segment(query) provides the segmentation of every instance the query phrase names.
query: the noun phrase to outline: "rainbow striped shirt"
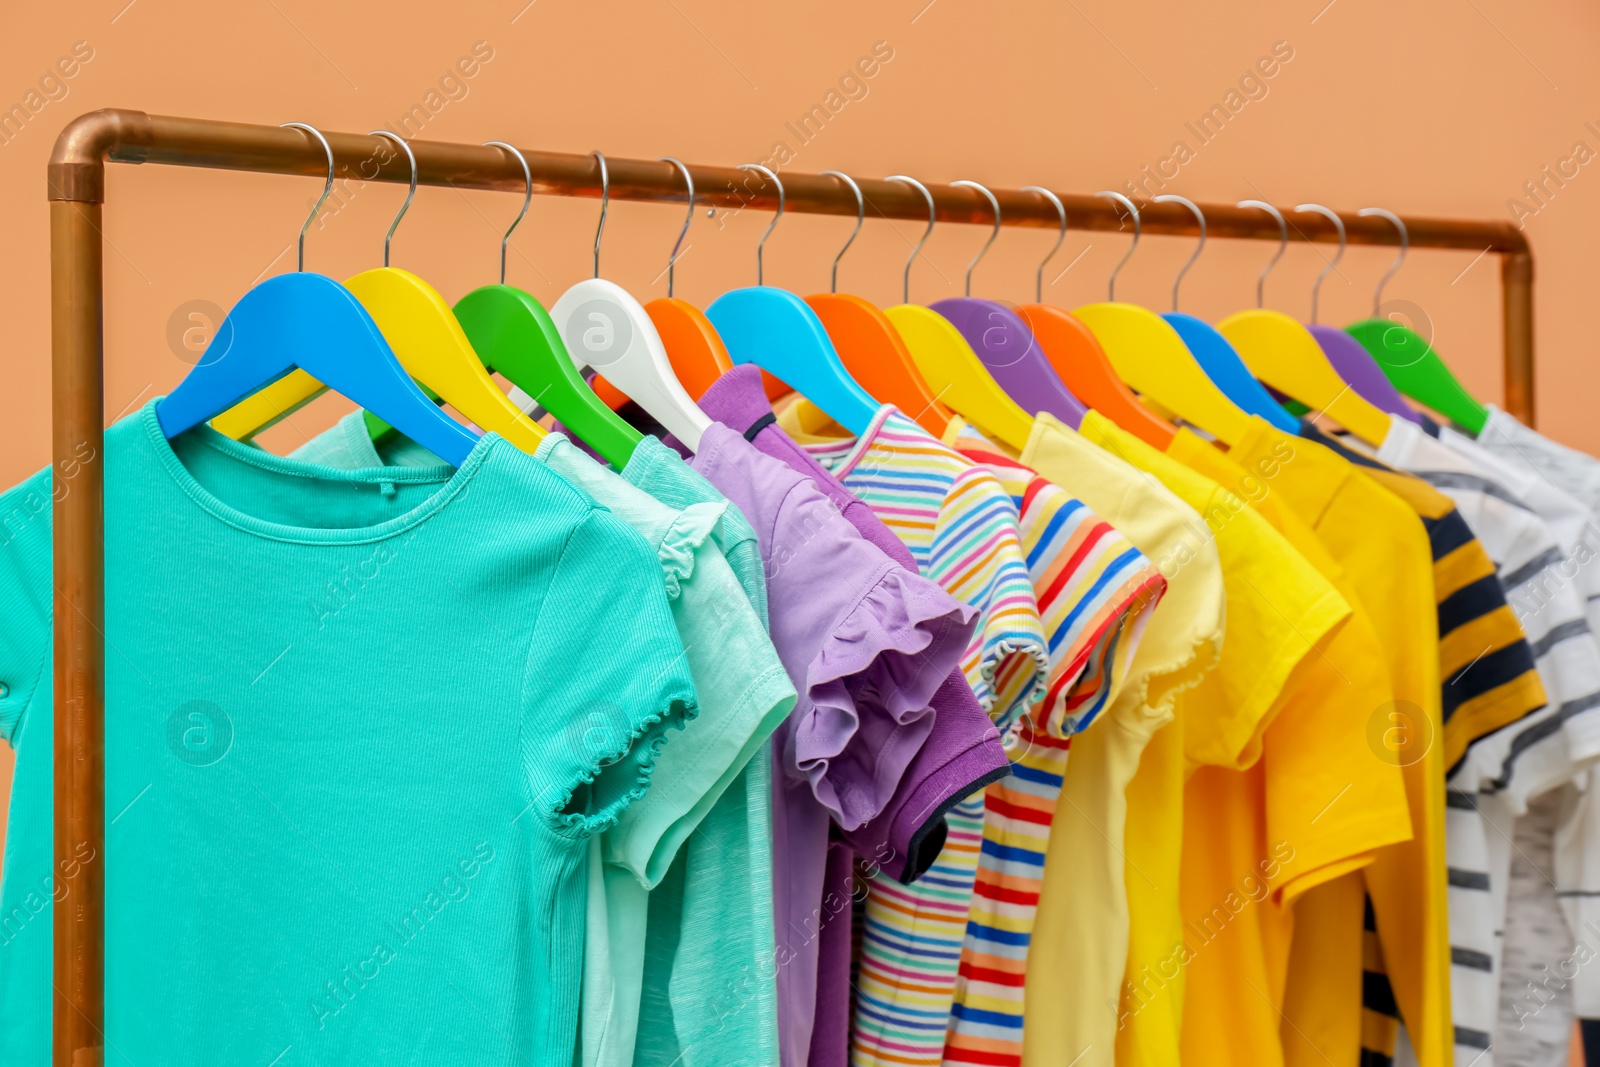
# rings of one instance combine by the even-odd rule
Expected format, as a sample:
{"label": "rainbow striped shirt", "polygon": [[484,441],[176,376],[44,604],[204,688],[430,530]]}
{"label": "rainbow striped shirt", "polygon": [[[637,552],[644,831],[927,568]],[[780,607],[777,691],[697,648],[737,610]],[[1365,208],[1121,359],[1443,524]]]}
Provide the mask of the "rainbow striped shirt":
{"label": "rainbow striped shirt", "polygon": [[1023,1035],[1023,987],[1052,821],[1069,754],[1070,734],[1086,728],[1113,697],[1167,583],[1153,564],[1118,532],[1087,507],[957,419],[947,440],[967,457],[990,468],[1019,508],[1022,542],[1050,646],[1051,664],[1046,702],[1033,711],[1011,752],[1013,775],[987,787],[980,853],[944,1054],[943,1063],[1020,1067]]}
{"label": "rainbow striped shirt", "polygon": [[1022,548],[1017,507],[993,474],[945,445],[890,405],[883,406],[860,438],[824,441],[793,431],[806,450],[858,497],[907,545],[921,573],[980,612],[979,624],[962,659],[963,674],[1005,738],[1014,734],[1022,714],[1045,695],[1049,666],[1048,646]]}

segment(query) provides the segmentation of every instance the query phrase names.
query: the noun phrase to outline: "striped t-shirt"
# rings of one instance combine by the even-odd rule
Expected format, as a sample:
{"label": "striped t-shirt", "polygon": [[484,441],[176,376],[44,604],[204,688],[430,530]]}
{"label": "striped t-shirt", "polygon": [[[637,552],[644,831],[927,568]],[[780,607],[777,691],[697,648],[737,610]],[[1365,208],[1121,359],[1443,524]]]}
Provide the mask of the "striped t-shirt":
{"label": "striped t-shirt", "polygon": [[1116,694],[1146,623],[1166,588],[1166,580],[1143,554],[1089,508],[1012,457],[957,417],[945,441],[994,473],[1019,509],[1023,546],[1052,653],[1048,697],[1024,722],[1011,754],[1013,775],[989,786],[984,801],[982,838],[943,1063],[1015,1067],[1021,1063],[1026,963],[1036,917],[1050,830],[1068,758],[1071,734],[1087,727]]}
{"label": "striped t-shirt", "polygon": [[[992,473],[939,441],[891,406],[884,406],[860,438],[828,441],[809,436],[795,422],[792,407],[779,412],[779,423],[884,522],[910,550],[922,573],[980,611],[979,627],[962,665],[970,684],[1010,744],[1020,743],[1028,710],[1044,696],[1049,676],[1049,650],[1030,573],[1024,558],[1019,513],[1010,495]],[[985,797],[976,795],[956,805],[946,816],[947,839],[931,868],[910,886],[873,879],[865,906],[850,1059],[854,1065],[938,1065],[942,1061],[984,834]]]}

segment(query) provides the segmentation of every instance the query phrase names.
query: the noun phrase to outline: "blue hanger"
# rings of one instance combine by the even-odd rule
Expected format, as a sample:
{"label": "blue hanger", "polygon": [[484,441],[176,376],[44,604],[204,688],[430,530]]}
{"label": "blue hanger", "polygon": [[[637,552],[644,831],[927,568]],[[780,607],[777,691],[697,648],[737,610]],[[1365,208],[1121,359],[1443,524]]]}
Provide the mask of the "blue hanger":
{"label": "blue hanger", "polygon": [[250,289],[229,312],[197,365],[171,393],[157,403],[156,415],[168,439],[216,416],[263,387],[299,369],[368,410],[452,465],[461,466],[479,439],[437,407],[405,372],[369,314],[348,290],[327,276],[303,272],[305,233],[332,190],[335,157],[322,133],[302,123],[283,124],[313,133],[328,154],[328,183],[299,234],[296,272],[271,278]]}
{"label": "blue hanger", "polygon": [[1262,417],[1284,433],[1298,433],[1299,424],[1251,373],[1232,345],[1216,328],[1196,317],[1177,311],[1179,289],[1182,279],[1202,251],[1206,240],[1206,224],[1203,214],[1195,203],[1182,196],[1167,194],[1153,198],[1153,202],[1178,202],[1189,208],[1196,216],[1200,230],[1199,245],[1175,278],[1173,288],[1173,310],[1160,316],[1174,329],[1206,374],[1230,400],[1247,413]]}
{"label": "blue hanger", "polygon": [[762,249],[784,210],[784,189],[776,174],[759,164],[744,164],[739,169],[758,170],[778,188],[779,208],[757,246],[758,285],[754,287],[734,290],[713,301],[705,311],[735,364],[753,363],[782,380],[854,435],[864,434],[881,405],[850,376],[817,314],[799,297],[792,292],[764,285]]}

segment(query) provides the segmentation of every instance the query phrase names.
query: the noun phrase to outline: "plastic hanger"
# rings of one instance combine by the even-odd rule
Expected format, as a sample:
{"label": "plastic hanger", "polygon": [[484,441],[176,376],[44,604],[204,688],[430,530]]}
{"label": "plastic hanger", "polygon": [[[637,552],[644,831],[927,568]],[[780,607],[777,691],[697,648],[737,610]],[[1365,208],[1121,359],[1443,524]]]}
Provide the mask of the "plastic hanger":
{"label": "plastic hanger", "polygon": [[850,376],[819,317],[806,302],[792,292],[764,285],[763,246],[783,214],[785,196],[783,186],[775,173],[760,164],[742,164],[739,169],[759,171],[778,189],[779,207],[757,245],[757,286],[729,291],[711,304],[706,313],[736,364],[754,363],[785,383],[854,435],[864,434],[879,410],[880,404]]}
{"label": "plastic hanger", "polygon": [[1404,221],[1384,208],[1365,208],[1359,214],[1383,217],[1397,227],[1401,237],[1401,253],[1380,280],[1375,292],[1372,318],[1349,325],[1346,329],[1374,358],[1385,376],[1401,393],[1443,415],[1475,435],[1481,432],[1487,421],[1489,411],[1465,389],[1426,339],[1409,327],[1380,317],[1382,289],[1404,260],[1409,244],[1409,236]]}
{"label": "plastic hanger", "polygon": [[[1335,419],[1347,430],[1376,449],[1391,429],[1388,415],[1359,395],[1336,371],[1314,335],[1297,321],[1284,313],[1258,308],[1231,315],[1218,326],[1257,378],[1275,390]],[[1338,252],[1312,284],[1311,322],[1316,324],[1320,286],[1325,276],[1335,269],[1345,251],[1345,230],[1337,214],[1318,204],[1301,204],[1295,211],[1321,214],[1334,222],[1339,238]]]}
{"label": "plastic hanger", "polygon": [[[385,239],[385,265],[349,278],[345,285],[377,323],[408,374],[479,427],[497,432],[522,451],[532,452],[546,435],[495,385],[451,309],[439,293],[416,275],[387,265],[392,235],[409,207],[416,188],[413,184]],[[246,437],[260,430],[273,411],[293,409],[321,392],[325,386],[309,373],[287,378],[218,420],[218,430],[231,436]],[[405,151],[412,164],[413,179],[417,170],[413,153],[403,139],[387,131],[372,131],[371,135],[391,139]],[[375,437],[389,429],[381,413],[369,408],[369,426]]]}
{"label": "plastic hanger", "polygon": [[1136,206],[1122,193],[1102,191],[1094,195],[1118,201],[1128,212],[1134,224],[1134,237],[1126,254],[1113,270],[1108,285],[1108,302],[1082,306],[1073,312],[1095,333],[1120,377],[1143,396],[1230,446],[1241,440],[1249,425],[1249,418],[1207,375],[1171,324],[1149,309],[1115,300],[1115,278],[1136,249],[1140,234],[1140,217]]}
{"label": "plastic hanger", "polygon": [[1068,227],[1065,207],[1053,191],[1030,185],[1022,190],[1036,192],[1056,206],[1060,220],[1059,238],[1037,269],[1035,302],[1013,309],[1028,325],[1053,369],[1079,398],[1123,428],[1163,451],[1174,437],[1175,428],[1145,407],[1114,371],[1104,350],[1087,325],[1063,309],[1042,303],[1043,269],[1063,244]]}
{"label": "plastic hanger", "polygon": [[[522,289],[505,285],[508,242],[527,212],[532,192],[531,172],[521,151],[504,142],[487,142],[516,156],[525,171],[526,187],[523,207],[501,239],[500,284],[479,287],[457,302],[454,311],[487,371],[500,373],[516,387],[517,393],[507,401],[527,412],[532,399],[607,460],[620,469],[630,457],[643,436],[608,407],[580,376],[553,320],[538,301]],[[605,219],[608,190],[604,159],[599,157],[605,195],[595,247],[595,268],[597,274],[599,242]]]}
{"label": "plastic hanger", "polygon": [[[662,157],[662,161],[671,163],[683,173],[688,191],[688,205],[684,223],[670,256],[667,270],[668,296],[645,303],[645,308],[661,338],[676,376],[690,396],[697,399],[723,374],[732,369],[733,363],[722,340],[704,313],[692,304],[674,297],[675,265],[694,215],[695,189],[691,173],[682,161],[674,157]],[[598,393],[602,388],[598,380],[595,384]]]}
{"label": "plastic hanger", "polygon": [[864,221],[864,198],[856,181],[839,171],[822,171],[845,182],[854,193],[859,207],[856,227],[833,259],[829,292],[805,296],[806,303],[817,313],[850,375],[876,399],[892,404],[934,436],[942,438],[949,426],[951,411],[939,403],[920,375],[903,340],[880,308],[859,296],[837,293],[838,262],[857,237]]}
{"label": "plastic hanger", "polygon": [[268,279],[249,290],[229,313],[198,364],[172,392],[157,403],[156,412],[164,433],[170,438],[228,410],[253,393],[282,382],[286,375],[301,375],[312,381],[314,393],[328,387],[383,416],[445,461],[460,467],[474,447],[478,438],[439,409],[411,380],[371,315],[350,291],[326,276],[304,272],[304,236],[332,190],[335,164],[332,149],[319,131],[304,123],[285,123],[315,136],[328,154],[328,177],[322,194],[302,226],[297,243],[297,272]]}
{"label": "plastic hanger", "polygon": [[893,175],[884,180],[910,184],[924,195],[929,209],[929,225],[908,256],[903,273],[903,304],[885,310],[885,314],[902,338],[922,378],[933,394],[984,432],[994,436],[1018,452],[1025,449],[1032,431],[1033,417],[1010,397],[987,371],[957,326],[934,310],[909,303],[909,282],[911,267],[935,226],[936,210],[932,194],[922,182],[905,175]]}
{"label": "plastic hanger", "polygon": [[994,214],[994,231],[967,267],[963,297],[937,301],[931,307],[957,326],[990,376],[1026,410],[1046,411],[1073,428],[1079,427],[1087,410],[1052,368],[1024,320],[998,302],[971,298],[971,281],[975,267],[998,236],[1001,226],[1000,205],[992,193],[978,182],[959,180],[950,184],[976,190],[989,201]]}
{"label": "plastic hanger", "polygon": [[[702,436],[712,422],[699,408],[676,378],[660,335],[643,306],[621,286],[597,276],[572,285],[551,308],[550,317],[571,358],[575,372],[592,366],[692,451],[697,450]],[[604,192],[608,192],[608,179],[603,158],[599,156]],[[597,231],[595,256],[597,269],[600,235]]]}
{"label": "plastic hanger", "polygon": [[1195,215],[1200,231],[1199,241],[1194,252],[1175,277],[1173,285],[1173,310],[1161,316],[1176,330],[1201,367],[1217,386],[1243,411],[1262,417],[1284,432],[1296,434],[1300,425],[1273,397],[1252,374],[1228,340],[1211,325],[1196,317],[1177,311],[1181,282],[1188,271],[1198,259],[1206,243],[1206,220],[1198,206],[1185,197],[1168,194],[1152,198],[1155,203],[1177,202],[1185,206]]}

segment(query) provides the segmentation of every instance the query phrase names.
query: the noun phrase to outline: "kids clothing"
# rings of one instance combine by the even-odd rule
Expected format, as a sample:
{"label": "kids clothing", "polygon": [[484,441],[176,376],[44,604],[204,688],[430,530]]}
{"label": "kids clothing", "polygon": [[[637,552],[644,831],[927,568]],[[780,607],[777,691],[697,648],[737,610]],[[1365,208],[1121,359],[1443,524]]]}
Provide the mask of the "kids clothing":
{"label": "kids clothing", "polygon": [[[106,863],[106,1042],[135,1063],[269,1062],[287,1049],[315,1061],[521,1062],[569,1067],[576,1049],[588,846],[646,792],[660,747],[695,711],[695,695],[653,552],[636,532],[494,434],[484,435],[461,468],[344,471],[271,456],[200,427],[167,441],[152,403],[105,433],[107,855],[79,859]],[[7,680],[3,731],[18,755],[8,827],[4,911],[41,892],[70,907],[73,872],[55,870],[51,857],[50,513],[44,507],[9,542],[0,567],[0,676]],[[0,954],[1,1058],[12,1064],[48,1061],[51,920],[48,901]],[[5,502],[50,498],[48,471],[5,493]],[[216,1026],[216,1003],[251,1005],[232,1025]],[[609,634],[626,657],[593,638]]]}
{"label": "kids clothing", "polygon": [[1023,546],[1051,648],[1051,673],[1046,699],[1029,715],[1012,750],[1013,775],[989,786],[985,798],[983,836],[944,1056],[945,1063],[1021,1064],[1026,970],[1049,835],[1068,759],[1071,734],[1086,728],[1116,695],[1167,582],[1148,559],[1091,509],[1010,456],[957,416],[948,427],[946,442],[994,473],[1019,509]]}

